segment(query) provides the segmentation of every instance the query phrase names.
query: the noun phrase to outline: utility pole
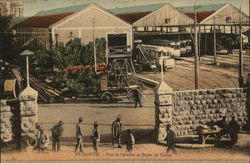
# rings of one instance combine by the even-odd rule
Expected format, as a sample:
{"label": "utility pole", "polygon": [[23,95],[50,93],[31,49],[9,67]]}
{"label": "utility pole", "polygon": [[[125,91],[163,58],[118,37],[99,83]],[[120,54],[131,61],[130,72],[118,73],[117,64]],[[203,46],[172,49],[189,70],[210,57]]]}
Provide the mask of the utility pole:
{"label": "utility pole", "polygon": [[238,81],[239,83],[239,87],[242,87],[244,85],[243,70],[243,61],[242,46],[242,25],[241,10],[241,6],[240,6],[239,21],[239,36],[240,34],[239,39],[240,43],[239,52],[239,77]]}
{"label": "utility pole", "polygon": [[93,41],[94,55],[94,64],[95,70],[94,68],[96,74],[97,71],[97,69],[96,62],[97,62],[96,59],[96,48],[95,35],[95,20],[94,16],[92,20],[93,24]]}
{"label": "utility pole", "polygon": [[195,51],[194,60],[195,64],[194,62],[195,66],[195,89],[199,89],[199,62],[198,49],[198,45],[197,30],[197,11],[196,9],[197,7],[195,3],[194,7],[195,13],[194,28],[194,33],[195,31],[194,35],[195,39],[194,37],[195,43]]}
{"label": "utility pole", "polygon": [[[250,84],[250,51],[248,48],[249,60],[248,67],[248,71],[247,84]],[[250,46],[249,43],[250,45],[250,0],[249,1],[249,18],[248,16],[249,22],[249,27],[248,32],[249,30],[248,37],[248,46]]]}
{"label": "utility pole", "polygon": [[217,61],[217,57],[216,54],[217,56],[216,52],[217,48],[216,47],[216,34],[215,21],[215,15],[213,19],[214,25],[214,31],[213,35],[214,39],[214,64],[216,65]]}

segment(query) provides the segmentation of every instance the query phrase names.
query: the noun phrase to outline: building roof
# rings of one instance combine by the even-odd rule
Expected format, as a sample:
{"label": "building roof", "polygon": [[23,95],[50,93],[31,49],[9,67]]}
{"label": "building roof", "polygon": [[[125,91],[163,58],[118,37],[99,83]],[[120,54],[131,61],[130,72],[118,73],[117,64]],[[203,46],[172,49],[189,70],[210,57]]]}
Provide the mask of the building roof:
{"label": "building roof", "polygon": [[[152,4],[139,6],[135,6],[120,8],[108,9],[112,12],[122,19],[130,23],[133,23],[143,17],[150,13],[156,11],[168,3],[161,3],[159,4]],[[197,16],[197,21],[200,22],[227,4],[224,3],[220,3],[218,4],[204,5],[200,5],[196,6],[199,7],[196,9],[198,13]],[[181,7],[177,7],[177,9],[193,19],[194,19],[195,14],[194,13],[194,6],[185,6]]]}
{"label": "building roof", "polygon": [[16,26],[21,27],[26,27],[43,28],[47,28],[51,25],[68,16],[74,14],[72,13],[65,13],[63,14],[50,15],[44,16],[34,16],[27,19],[17,24]]}
{"label": "building roof", "polygon": [[68,6],[70,7],[59,8],[48,10],[41,11],[34,15],[34,16],[27,18],[27,19],[16,24],[16,26],[23,27],[32,27],[43,28],[47,28],[51,25],[68,16],[73,14],[74,13],[82,10],[88,6],[90,4],[80,4],[82,5]]}
{"label": "building roof", "polygon": [[[80,4],[82,5],[69,6],[71,7],[58,8],[39,12],[32,17],[26,19],[17,24],[17,26],[28,27],[48,28],[51,25],[68,16],[73,14],[74,13],[82,10],[88,6],[90,4]],[[168,3],[158,3],[160,4],[154,4],[128,7],[120,8],[107,9],[111,12],[123,20],[131,24],[140,19],[148,14],[157,10],[167,4]],[[225,3],[221,4],[203,5],[199,5],[197,11],[198,12],[197,17],[197,21],[200,22],[221,8],[225,5],[227,5]],[[185,6],[183,7],[177,7],[180,11],[184,13],[193,19],[194,19],[194,6]]]}
{"label": "building roof", "polygon": [[[218,4],[202,5],[197,5],[196,11],[199,12],[203,12],[216,11],[220,9],[221,8],[227,4],[225,3],[220,3]],[[177,9],[178,9],[184,13],[191,13],[195,12],[194,7],[195,6],[183,6],[181,7],[177,7]]]}
{"label": "building roof", "polygon": [[10,25],[12,27],[19,23],[19,22],[24,21],[24,20],[30,18],[28,17],[12,17]]}
{"label": "building roof", "polygon": [[145,16],[149,14],[151,12],[143,12],[141,13],[133,13],[121,14],[117,14],[116,16],[123,20],[124,20],[129,23],[131,24],[135,22]]}
{"label": "building roof", "polygon": [[34,15],[37,16],[53,15],[59,14],[68,13],[74,13],[82,10],[88,6],[90,4],[82,4],[78,5],[72,6],[62,8],[58,8],[49,10],[41,11]]}
{"label": "building roof", "polygon": [[150,12],[148,13],[155,11],[159,9],[168,3],[160,3],[158,4],[143,5],[137,6],[132,6],[128,7],[118,8],[109,9],[109,11],[115,14],[119,14],[132,13],[143,13]]}
{"label": "building roof", "polygon": [[[220,3],[220,4],[203,5],[198,5],[196,10],[197,12],[197,22],[199,23],[209,16],[213,14],[215,12],[227,4],[223,3]],[[177,7],[177,9],[178,9],[184,13],[188,16],[193,19],[195,19],[195,13],[194,6],[185,6],[181,7]]]}

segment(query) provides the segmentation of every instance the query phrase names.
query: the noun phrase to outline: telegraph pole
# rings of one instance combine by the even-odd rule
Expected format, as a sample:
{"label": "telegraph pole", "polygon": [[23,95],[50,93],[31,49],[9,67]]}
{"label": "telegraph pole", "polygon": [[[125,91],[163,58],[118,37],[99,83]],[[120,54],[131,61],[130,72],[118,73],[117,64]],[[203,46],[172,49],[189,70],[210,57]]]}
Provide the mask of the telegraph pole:
{"label": "telegraph pole", "polygon": [[96,59],[96,48],[95,35],[95,20],[94,16],[92,20],[93,24],[93,41],[94,55],[94,64],[95,70],[94,68],[96,74],[97,71],[97,69],[96,62],[97,62]]}
{"label": "telegraph pole", "polygon": [[241,6],[240,6],[239,21],[239,32],[240,36],[239,39],[240,43],[239,52],[239,80],[238,78],[239,83],[239,87],[242,87],[244,85],[243,70],[243,61],[242,46],[242,25],[241,10]]}
{"label": "telegraph pole", "polygon": [[217,61],[217,57],[216,54],[217,56],[216,52],[217,48],[216,50],[216,34],[215,21],[215,15],[213,19],[214,25],[214,31],[213,35],[214,39],[214,64],[216,65]]}
{"label": "telegraph pole", "polygon": [[195,89],[199,89],[199,65],[198,46],[197,30],[197,12],[196,7],[197,9],[196,3],[194,7],[195,13],[194,28],[194,33],[195,31],[194,35],[195,39],[194,37],[195,43],[195,51],[194,60],[195,64],[194,62],[195,66]]}

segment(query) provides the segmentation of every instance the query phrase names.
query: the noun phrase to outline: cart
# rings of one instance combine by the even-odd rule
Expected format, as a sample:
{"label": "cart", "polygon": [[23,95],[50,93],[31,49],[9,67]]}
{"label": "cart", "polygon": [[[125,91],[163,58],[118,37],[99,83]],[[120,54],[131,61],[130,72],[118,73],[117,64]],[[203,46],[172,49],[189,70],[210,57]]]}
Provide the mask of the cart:
{"label": "cart", "polygon": [[138,85],[123,85],[119,84],[114,86],[108,86],[108,79],[106,75],[102,75],[100,81],[100,97],[102,102],[105,103],[110,103],[114,102],[116,97],[118,96],[125,95],[130,102],[134,101],[134,97],[133,95],[134,91],[139,89]]}
{"label": "cart", "polygon": [[204,145],[206,143],[206,139],[210,137],[214,137],[216,140],[217,143],[219,141],[221,137],[220,138],[220,133],[222,129],[217,126],[215,126],[211,127],[206,125],[203,125],[198,127],[197,128],[196,130],[199,136],[199,142]]}

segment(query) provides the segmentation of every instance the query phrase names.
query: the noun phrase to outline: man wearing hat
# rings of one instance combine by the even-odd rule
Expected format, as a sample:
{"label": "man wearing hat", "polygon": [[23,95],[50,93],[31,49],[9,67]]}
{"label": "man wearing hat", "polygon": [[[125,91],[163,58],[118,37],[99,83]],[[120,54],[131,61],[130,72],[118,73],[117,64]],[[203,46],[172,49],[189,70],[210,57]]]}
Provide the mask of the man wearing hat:
{"label": "man wearing hat", "polygon": [[118,115],[117,118],[112,124],[111,133],[112,131],[112,143],[113,147],[115,144],[116,139],[118,142],[118,148],[122,148],[121,146],[121,142],[122,126],[121,119],[121,115]]}
{"label": "man wearing hat", "polygon": [[52,150],[56,152],[60,151],[60,147],[61,137],[63,133],[64,130],[63,125],[64,124],[63,121],[59,121],[58,124],[57,124],[51,128],[52,136]]}
{"label": "man wearing hat", "polygon": [[176,138],[175,133],[171,128],[171,124],[167,124],[167,129],[166,127],[167,132],[167,136],[165,140],[167,141],[167,148],[168,146],[167,151],[168,154],[172,149],[173,153],[176,153],[175,146],[176,142]]}
{"label": "man wearing hat", "polygon": [[98,123],[96,120],[94,123],[94,130],[93,128],[91,139],[92,137],[93,145],[94,153],[96,154],[100,154],[98,152],[98,147],[100,140],[100,134],[98,128]]}
{"label": "man wearing hat", "polygon": [[82,126],[83,118],[81,117],[80,116],[79,121],[76,125],[76,137],[77,143],[75,148],[75,152],[77,155],[77,149],[79,148],[81,153],[82,152],[84,152],[82,150],[83,136]]}
{"label": "man wearing hat", "polygon": [[40,131],[41,133],[40,129],[41,127],[39,123],[37,122],[36,121],[35,126],[36,130],[35,135],[36,140],[35,140],[33,149],[36,150],[40,149],[39,148],[39,144],[38,141],[39,143]]}
{"label": "man wearing hat", "polygon": [[47,151],[48,146],[49,142],[49,137],[47,133],[46,133],[44,128],[42,127],[40,127],[40,132],[39,139],[38,144],[39,142],[39,152],[43,152],[43,153]]}

